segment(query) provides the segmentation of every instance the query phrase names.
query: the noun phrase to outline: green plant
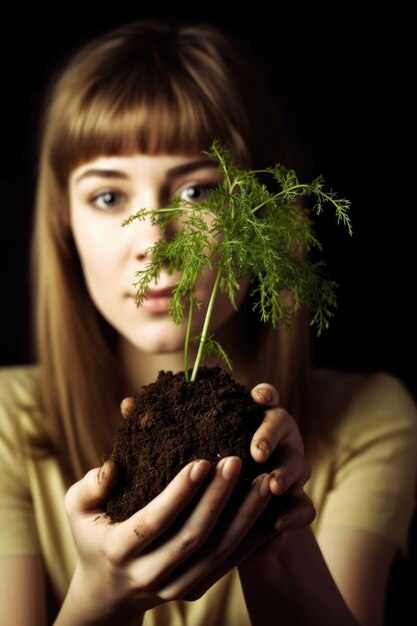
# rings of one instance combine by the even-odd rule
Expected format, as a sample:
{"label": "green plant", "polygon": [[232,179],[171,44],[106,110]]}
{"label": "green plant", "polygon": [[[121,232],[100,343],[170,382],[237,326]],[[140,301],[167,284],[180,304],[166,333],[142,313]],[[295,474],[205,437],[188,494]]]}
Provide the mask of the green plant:
{"label": "green plant", "polygon": [[[148,250],[150,261],[146,268],[137,272],[137,306],[141,304],[152,281],[157,281],[163,266],[167,267],[169,273],[179,272],[181,277],[172,295],[169,312],[175,324],[182,325],[184,317],[185,303],[188,303],[188,317],[184,351],[184,370],[186,380],[194,381],[203,358],[214,353],[221,357],[231,370],[232,365],[228,356],[220,344],[208,331],[218,289],[225,292],[236,309],[235,296],[242,278],[248,274],[252,277],[254,306],[263,322],[282,323],[288,331],[295,313],[304,304],[311,311],[311,323],[319,334],[327,327],[336,305],[334,292],[335,284],[322,274],[323,262],[313,263],[303,253],[313,247],[322,248],[313,231],[311,213],[320,214],[324,204],[332,205],[336,212],[337,221],[345,224],[351,234],[351,225],[348,213],[350,202],[345,199],[339,199],[333,191],[324,191],[324,180],[320,176],[308,184],[300,183],[295,172],[279,164],[263,170],[242,170],[235,166],[227,149],[216,140],[205,154],[217,160],[223,177],[222,184],[212,189],[203,202],[189,202],[175,197],[168,206],[152,211],[143,208],[127,219],[122,225],[149,218],[165,231],[173,220],[180,220],[180,227],[172,239],[160,239]],[[207,268],[215,268],[217,274],[201,332],[197,337],[191,337],[191,329],[193,309],[202,305],[193,296],[194,285],[199,275]],[[191,376],[188,365],[190,341],[198,341],[198,350]],[[262,176],[272,178],[277,189],[272,191],[261,180]],[[306,196],[314,199],[309,212],[302,201]],[[283,291],[291,294],[290,302],[282,300]]]}

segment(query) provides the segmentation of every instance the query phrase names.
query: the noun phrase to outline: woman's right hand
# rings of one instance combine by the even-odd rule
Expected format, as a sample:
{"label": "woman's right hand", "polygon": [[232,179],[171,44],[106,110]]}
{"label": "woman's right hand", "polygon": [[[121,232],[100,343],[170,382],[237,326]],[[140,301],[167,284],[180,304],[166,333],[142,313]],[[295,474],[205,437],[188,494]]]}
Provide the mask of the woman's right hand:
{"label": "woman's right hand", "polygon": [[[195,461],[185,466],[157,497],[127,520],[120,523],[113,523],[104,513],[104,504],[117,480],[117,466],[109,460],[99,469],[92,470],[68,490],[65,501],[78,555],[78,562],[68,595],[56,624],[110,624],[115,618],[122,619],[124,624],[138,623],[138,615],[163,602],[187,596],[188,592],[201,583],[202,571],[221,569],[222,561],[229,562],[231,554],[245,536],[272,497],[269,487],[270,475],[259,476],[239,509],[239,513],[220,533],[215,533],[216,524],[233,490],[241,469],[241,461],[236,457],[227,457],[218,463],[210,480],[206,481],[211,469],[210,462],[203,460]],[[190,512],[180,523],[176,523],[180,514],[190,505]],[[78,611],[78,621],[71,622],[74,611]],[[212,561],[210,567],[206,567],[207,559]],[[193,565],[187,569],[187,560]],[[202,567],[196,567],[201,559]]]}

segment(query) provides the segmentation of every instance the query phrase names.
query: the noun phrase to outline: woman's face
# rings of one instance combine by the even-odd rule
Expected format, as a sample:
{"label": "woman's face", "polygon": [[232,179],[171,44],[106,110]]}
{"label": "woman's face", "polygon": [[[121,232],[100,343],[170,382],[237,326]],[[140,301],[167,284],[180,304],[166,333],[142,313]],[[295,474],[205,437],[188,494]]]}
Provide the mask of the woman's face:
{"label": "woman's face", "polygon": [[[122,227],[121,222],[141,208],[151,210],[165,206],[173,196],[180,196],[187,200],[203,199],[208,189],[219,184],[222,180],[216,163],[200,155],[158,155],[136,154],[131,156],[100,157],[77,168],[70,175],[69,183],[71,227],[90,295],[97,308],[104,317],[123,337],[140,350],[153,353],[163,353],[181,350],[185,335],[185,322],[181,327],[175,326],[168,314],[170,294],[179,277],[162,270],[158,283],[151,283],[148,296],[140,307],[135,306],[135,272],[145,268],[150,259],[145,251],[163,236],[159,228],[146,221],[135,220],[130,226]],[[214,270],[209,270],[197,282],[194,295],[203,305],[193,312],[193,334],[199,334],[215,277]],[[234,311],[226,296],[219,293],[211,325],[211,332],[215,332],[230,318]],[[237,305],[244,298],[246,288],[238,292]]]}

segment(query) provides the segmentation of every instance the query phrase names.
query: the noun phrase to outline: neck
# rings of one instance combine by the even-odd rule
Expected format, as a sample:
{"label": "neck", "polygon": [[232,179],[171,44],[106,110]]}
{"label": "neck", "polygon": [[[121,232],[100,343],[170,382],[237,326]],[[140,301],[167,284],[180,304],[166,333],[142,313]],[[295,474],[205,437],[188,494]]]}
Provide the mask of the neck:
{"label": "neck", "polygon": [[142,386],[147,385],[156,380],[158,372],[161,370],[177,372],[183,369],[183,357],[182,352],[160,353],[148,353],[138,350],[134,345],[122,339],[120,348],[121,354],[121,359],[124,366],[126,382],[126,388],[125,392],[130,395],[138,391]]}
{"label": "neck", "polygon": [[[184,369],[183,350],[166,353],[148,353],[138,350],[131,342],[121,339],[120,352],[126,375],[126,393],[129,395],[136,392],[143,386],[155,381],[160,370],[171,371],[175,373]],[[231,359],[233,367],[232,376],[239,382],[248,387],[253,386],[253,358],[250,354],[248,343],[248,334],[244,319],[238,313],[230,318],[215,335]],[[204,360],[203,365],[226,367],[222,360],[217,357],[211,357]],[[197,351],[196,346],[192,346],[189,357],[189,365],[193,366]]]}

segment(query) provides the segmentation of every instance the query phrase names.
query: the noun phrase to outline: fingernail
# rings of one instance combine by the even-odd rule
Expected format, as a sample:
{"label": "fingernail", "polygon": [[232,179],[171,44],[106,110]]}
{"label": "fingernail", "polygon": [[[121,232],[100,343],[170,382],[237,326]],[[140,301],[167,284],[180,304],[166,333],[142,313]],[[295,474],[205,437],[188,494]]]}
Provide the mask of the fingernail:
{"label": "fingernail", "polygon": [[123,399],[120,405],[120,408],[122,416],[125,419],[129,416],[134,406],[134,401],[133,397],[128,397]]}
{"label": "fingernail", "polygon": [[271,477],[270,475],[266,475],[262,480],[259,485],[259,495],[263,498],[267,496],[270,491],[270,485]]}
{"label": "fingernail", "polygon": [[259,401],[266,404],[270,403],[272,400],[272,396],[271,392],[267,389],[262,389],[255,390],[255,393]]}
{"label": "fingernail", "polygon": [[227,458],[222,467],[221,470],[222,477],[227,481],[233,480],[237,475],[237,470],[235,460],[232,458]]}
{"label": "fingernail", "polygon": [[256,442],[256,448],[260,450],[263,454],[264,456],[268,456],[270,454],[271,448],[269,443],[268,440],[264,439],[260,439],[260,440]]}
{"label": "fingernail", "polygon": [[208,461],[203,459],[196,461],[191,469],[190,476],[190,480],[195,483],[199,483],[199,482],[203,481],[210,471],[211,465]]}

